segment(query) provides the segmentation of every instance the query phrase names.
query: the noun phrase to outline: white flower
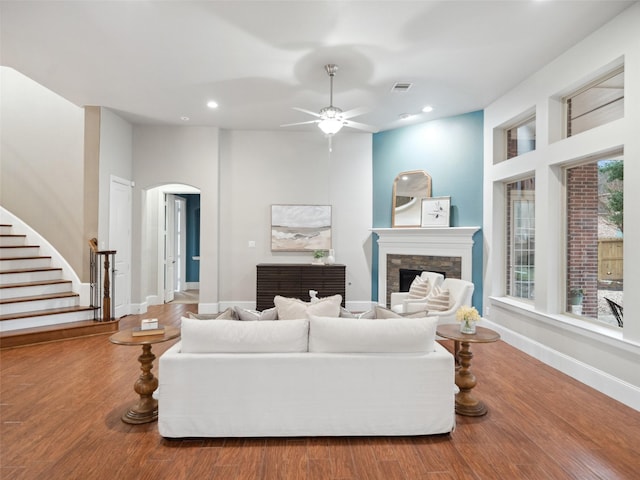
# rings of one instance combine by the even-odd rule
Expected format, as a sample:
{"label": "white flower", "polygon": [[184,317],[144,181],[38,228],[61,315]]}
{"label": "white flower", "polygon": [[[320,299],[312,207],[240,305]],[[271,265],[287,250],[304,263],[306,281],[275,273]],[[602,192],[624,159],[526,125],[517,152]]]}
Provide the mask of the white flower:
{"label": "white flower", "polygon": [[456,315],[456,319],[461,322],[464,321],[480,321],[480,316],[476,308],[467,306],[462,306],[457,310]]}

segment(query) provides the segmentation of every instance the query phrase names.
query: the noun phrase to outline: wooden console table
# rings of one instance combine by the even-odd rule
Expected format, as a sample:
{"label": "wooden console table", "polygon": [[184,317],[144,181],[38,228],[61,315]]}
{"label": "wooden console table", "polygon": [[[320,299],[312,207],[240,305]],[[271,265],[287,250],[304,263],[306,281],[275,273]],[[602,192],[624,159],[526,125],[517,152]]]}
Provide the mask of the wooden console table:
{"label": "wooden console table", "polygon": [[139,394],[139,401],[129,409],[122,417],[123,422],[131,424],[139,424],[148,423],[157,420],[158,414],[158,401],[151,396],[158,386],[158,380],[151,372],[153,365],[153,361],[156,357],[151,351],[151,344],[172,340],[180,336],[180,329],[172,326],[164,326],[165,331],[163,335],[132,336],[132,328],[117,332],[110,337],[110,341],[115,344],[134,346],[142,346],[142,353],[138,358],[142,373],[134,385],[135,392]]}
{"label": "wooden console table", "polygon": [[345,306],[345,295],[346,289],[345,284],[346,266],[341,264],[327,265],[295,264],[270,264],[257,264],[256,301],[256,309],[260,311],[274,307],[273,299],[277,295],[287,297],[298,298],[305,301],[310,301],[309,290],[318,290],[318,297],[326,297],[338,294],[342,295],[342,305]]}
{"label": "wooden console table", "polygon": [[[487,407],[483,402],[477,399],[471,394],[471,390],[475,387],[477,383],[475,375],[471,371],[471,359],[474,357],[470,350],[470,343],[487,343],[494,342],[500,339],[500,334],[490,329],[477,326],[475,334],[468,334],[460,333],[460,324],[447,324],[438,326],[436,332],[439,336],[455,341],[456,345],[455,350],[457,358],[460,362],[460,367],[456,369],[455,378],[455,382],[461,391],[456,395],[455,404],[455,410],[457,414],[469,416],[481,416],[487,414]],[[459,341],[461,345],[459,351],[457,347]]]}

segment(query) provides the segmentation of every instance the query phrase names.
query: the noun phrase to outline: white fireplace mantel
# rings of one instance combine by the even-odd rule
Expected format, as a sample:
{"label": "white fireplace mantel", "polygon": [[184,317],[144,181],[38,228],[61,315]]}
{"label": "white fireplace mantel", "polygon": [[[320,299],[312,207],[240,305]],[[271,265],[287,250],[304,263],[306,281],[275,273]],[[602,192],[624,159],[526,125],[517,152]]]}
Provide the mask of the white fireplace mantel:
{"label": "white fireplace mantel", "polygon": [[384,304],[386,297],[387,283],[387,254],[461,257],[461,278],[472,282],[472,258],[473,236],[481,227],[473,226],[471,227],[441,227],[419,228],[373,228],[372,231],[378,235],[379,256],[378,269],[378,302]]}

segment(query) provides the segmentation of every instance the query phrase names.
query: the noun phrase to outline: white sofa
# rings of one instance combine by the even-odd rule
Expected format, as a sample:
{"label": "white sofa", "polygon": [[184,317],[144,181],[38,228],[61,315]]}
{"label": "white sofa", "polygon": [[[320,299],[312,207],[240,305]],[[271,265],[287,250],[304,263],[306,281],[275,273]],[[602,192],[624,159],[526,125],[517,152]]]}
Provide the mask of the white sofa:
{"label": "white sofa", "polygon": [[159,361],[159,409],[158,428],[163,437],[235,437],[421,435],[451,432],[455,425],[454,402],[454,357],[435,341],[435,319],[404,319],[373,320],[313,317],[309,319],[266,321],[201,320],[182,319],[182,339],[162,355]]}

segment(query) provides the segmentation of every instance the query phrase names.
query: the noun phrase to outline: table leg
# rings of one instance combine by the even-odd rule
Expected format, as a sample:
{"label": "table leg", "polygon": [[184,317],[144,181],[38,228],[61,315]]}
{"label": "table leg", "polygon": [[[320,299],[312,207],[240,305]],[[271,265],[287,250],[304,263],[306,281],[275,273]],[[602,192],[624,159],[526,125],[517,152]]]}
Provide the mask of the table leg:
{"label": "table leg", "polygon": [[142,354],[137,358],[141,365],[141,369],[142,373],[134,385],[135,392],[139,394],[140,398],[137,403],[128,410],[122,417],[123,422],[131,424],[139,424],[148,423],[157,420],[158,414],[158,407],[157,400],[152,397],[153,392],[158,388],[158,380],[151,372],[153,365],[153,361],[156,357],[151,351],[151,344],[144,344],[142,347]]}
{"label": "table leg", "polygon": [[459,357],[460,347],[460,342],[456,340],[455,342],[454,340],[454,354],[453,352],[455,363],[455,367],[456,371],[460,369],[460,361]]}
{"label": "table leg", "polygon": [[470,367],[473,356],[470,350],[470,343],[462,341],[458,355],[460,363],[460,367],[455,374],[455,382],[461,391],[456,395],[455,406],[455,412],[461,415],[472,416],[481,416],[487,413],[487,408],[483,402],[477,399],[471,394],[471,390],[475,387],[477,382],[475,376],[471,371]]}

